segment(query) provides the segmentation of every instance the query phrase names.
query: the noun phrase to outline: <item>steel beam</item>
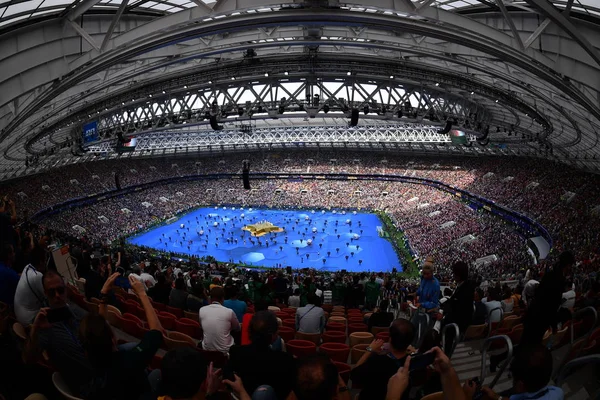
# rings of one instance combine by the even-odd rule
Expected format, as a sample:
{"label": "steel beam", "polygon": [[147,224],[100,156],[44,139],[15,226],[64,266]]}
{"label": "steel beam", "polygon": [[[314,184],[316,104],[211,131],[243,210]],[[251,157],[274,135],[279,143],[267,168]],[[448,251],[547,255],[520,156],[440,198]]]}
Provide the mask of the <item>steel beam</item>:
{"label": "steel beam", "polygon": [[99,0],[83,0],[83,1],[75,6],[65,17],[68,21],[73,21],[80,16],[97,4],[101,1]]}
{"label": "steel beam", "polygon": [[120,0],[122,1],[115,15],[112,20],[108,30],[105,35],[104,39],[100,47],[100,52],[104,52],[108,43],[111,38],[115,28],[119,22],[122,15],[129,1],[130,0]]}
{"label": "steel beam", "polygon": [[523,52],[525,49],[524,45],[518,31],[515,26],[514,22],[508,12],[504,4],[503,0],[496,0],[496,1],[502,13],[504,18],[508,24],[511,30],[514,39],[516,40],[519,47]]}
{"label": "steel beam", "polygon": [[81,27],[75,22],[71,20],[68,20],[68,24],[89,44],[94,48],[94,49],[99,50],[100,48],[96,43],[92,37]]}
{"label": "steel beam", "polygon": [[573,40],[583,48],[596,63],[600,66],[600,52],[582,35],[568,18],[556,9],[551,3],[546,0],[525,0],[529,4],[537,8],[544,15],[566,32]]}

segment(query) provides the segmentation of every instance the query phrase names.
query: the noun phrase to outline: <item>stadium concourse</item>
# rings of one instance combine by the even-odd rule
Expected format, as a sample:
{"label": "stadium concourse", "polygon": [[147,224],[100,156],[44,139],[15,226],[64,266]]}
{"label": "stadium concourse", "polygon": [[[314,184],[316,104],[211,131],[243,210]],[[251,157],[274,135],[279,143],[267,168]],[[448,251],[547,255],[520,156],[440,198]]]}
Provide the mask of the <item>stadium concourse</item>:
{"label": "stadium concourse", "polygon": [[595,0],[0,0],[0,400],[578,400],[600,398],[600,46],[600,4]]}

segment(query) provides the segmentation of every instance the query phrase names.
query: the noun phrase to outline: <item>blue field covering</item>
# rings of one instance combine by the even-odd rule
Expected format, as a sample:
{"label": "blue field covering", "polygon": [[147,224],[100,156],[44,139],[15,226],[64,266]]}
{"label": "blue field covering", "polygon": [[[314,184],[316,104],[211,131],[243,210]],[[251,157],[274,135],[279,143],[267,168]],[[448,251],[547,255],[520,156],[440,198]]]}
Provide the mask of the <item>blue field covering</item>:
{"label": "blue field covering", "polygon": [[[241,262],[255,266],[272,267],[314,268],[323,270],[334,271],[345,269],[349,271],[390,271],[395,267],[400,273],[402,266],[390,242],[378,236],[378,228],[383,224],[375,214],[355,212],[307,210],[309,211],[223,207],[219,208],[201,208],[184,215],[176,221],[128,238],[129,243],[161,250],[198,256],[210,255],[222,262]],[[283,228],[284,232],[268,234],[259,238],[253,237],[241,227],[262,221],[266,221]]]}

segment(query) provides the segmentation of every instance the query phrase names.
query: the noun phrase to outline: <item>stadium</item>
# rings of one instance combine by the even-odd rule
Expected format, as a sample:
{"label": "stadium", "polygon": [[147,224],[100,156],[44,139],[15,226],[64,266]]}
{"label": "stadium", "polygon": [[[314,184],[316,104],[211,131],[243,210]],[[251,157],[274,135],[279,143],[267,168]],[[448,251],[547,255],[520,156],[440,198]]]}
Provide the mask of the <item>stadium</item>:
{"label": "stadium", "polygon": [[0,5],[0,336],[3,348],[0,399],[299,399],[599,399],[600,331],[600,151],[600,5],[592,0],[407,0],[348,3],[335,1],[127,0],[7,0]]}

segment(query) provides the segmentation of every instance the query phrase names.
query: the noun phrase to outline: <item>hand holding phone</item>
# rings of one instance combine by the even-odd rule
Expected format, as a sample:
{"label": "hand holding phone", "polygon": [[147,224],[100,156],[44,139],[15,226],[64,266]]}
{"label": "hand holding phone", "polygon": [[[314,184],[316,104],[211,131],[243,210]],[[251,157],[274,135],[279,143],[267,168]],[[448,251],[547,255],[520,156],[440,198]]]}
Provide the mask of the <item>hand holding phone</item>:
{"label": "hand holding phone", "polygon": [[71,318],[72,314],[68,307],[63,307],[51,309],[53,308],[49,309],[46,312],[47,317],[47,321],[51,324],[67,320]]}
{"label": "hand holding phone", "polygon": [[423,369],[430,365],[434,363],[435,357],[435,353],[418,353],[411,356],[410,371],[418,370]]}

